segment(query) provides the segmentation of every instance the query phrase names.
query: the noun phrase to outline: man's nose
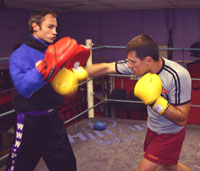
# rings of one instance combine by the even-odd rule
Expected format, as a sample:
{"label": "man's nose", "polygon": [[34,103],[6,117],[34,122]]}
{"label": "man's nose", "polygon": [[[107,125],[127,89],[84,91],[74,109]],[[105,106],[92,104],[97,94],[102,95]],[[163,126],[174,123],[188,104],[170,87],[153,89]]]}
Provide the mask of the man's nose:
{"label": "man's nose", "polygon": [[128,63],[128,68],[132,68],[132,65],[130,60]]}
{"label": "man's nose", "polygon": [[57,35],[57,30],[55,29],[53,29],[53,34]]}

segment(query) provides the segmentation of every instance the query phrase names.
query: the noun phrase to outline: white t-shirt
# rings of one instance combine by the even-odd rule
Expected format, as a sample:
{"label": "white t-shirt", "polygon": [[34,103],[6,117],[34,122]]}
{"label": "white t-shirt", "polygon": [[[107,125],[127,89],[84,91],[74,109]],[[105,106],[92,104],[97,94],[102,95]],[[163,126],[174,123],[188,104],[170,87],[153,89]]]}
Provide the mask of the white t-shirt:
{"label": "white t-shirt", "polygon": [[[162,81],[163,90],[161,95],[171,104],[175,106],[182,105],[187,103],[191,101],[191,78],[189,73],[184,67],[173,61],[169,60],[165,58],[162,58],[163,62],[163,65],[160,71],[157,73],[160,77]],[[164,115],[160,115],[160,114],[156,112],[148,105],[147,107],[148,115],[147,123],[149,128],[150,129],[158,134],[175,134],[180,131],[183,127],[184,126],[179,126],[174,123],[166,118]],[[116,69],[118,73],[125,74],[134,74],[130,68],[128,68],[128,61],[126,58],[125,60],[121,60],[117,62],[116,63]]]}

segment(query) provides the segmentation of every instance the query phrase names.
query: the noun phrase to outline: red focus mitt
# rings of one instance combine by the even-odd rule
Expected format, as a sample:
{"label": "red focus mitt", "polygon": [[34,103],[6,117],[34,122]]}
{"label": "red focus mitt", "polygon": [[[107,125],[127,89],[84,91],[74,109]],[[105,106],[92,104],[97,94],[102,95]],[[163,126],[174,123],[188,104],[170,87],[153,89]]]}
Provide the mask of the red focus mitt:
{"label": "red focus mitt", "polygon": [[79,46],[75,39],[71,39],[70,37],[64,37],[56,42],[56,43],[51,45],[47,48],[44,60],[41,60],[36,63],[36,67],[38,71],[42,74],[44,80],[48,82],[51,82],[53,78],[54,78],[56,74],[60,69],[60,68],[64,66],[66,62],[71,60],[71,59],[76,53]]}
{"label": "red focus mitt", "polygon": [[79,45],[74,56],[73,57],[73,58],[66,62],[65,67],[65,68],[69,69],[74,68],[76,68],[80,66],[84,66],[86,63],[90,55],[90,49],[87,47],[83,45]]}

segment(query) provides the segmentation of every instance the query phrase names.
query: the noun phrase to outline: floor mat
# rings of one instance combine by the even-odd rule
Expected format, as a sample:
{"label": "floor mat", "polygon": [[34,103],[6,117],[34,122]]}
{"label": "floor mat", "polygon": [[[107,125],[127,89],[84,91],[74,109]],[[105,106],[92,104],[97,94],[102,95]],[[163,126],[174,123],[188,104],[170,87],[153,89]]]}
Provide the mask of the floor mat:
{"label": "floor mat", "polygon": [[[98,169],[98,171],[136,171],[138,167],[140,160],[143,155],[143,144],[147,128],[146,121],[135,120],[104,118],[100,117],[93,119],[87,119],[83,120],[78,123],[71,126],[67,128],[68,136],[70,141],[77,160],[77,165],[78,171],[94,171]],[[187,124],[186,135],[181,154],[180,158],[180,162],[185,164],[190,167],[192,171],[200,171],[200,125],[191,125]],[[103,131],[96,131],[93,129],[93,125],[96,120],[106,122],[107,129]],[[48,171],[42,159],[41,159],[36,168],[35,171]]]}

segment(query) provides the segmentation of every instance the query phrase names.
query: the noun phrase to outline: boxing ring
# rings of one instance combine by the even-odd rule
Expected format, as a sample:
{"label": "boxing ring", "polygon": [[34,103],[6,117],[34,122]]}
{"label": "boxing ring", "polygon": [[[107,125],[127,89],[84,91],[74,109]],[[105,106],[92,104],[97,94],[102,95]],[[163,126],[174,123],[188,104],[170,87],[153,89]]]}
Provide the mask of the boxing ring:
{"label": "boxing ring", "polygon": [[[136,171],[143,153],[143,144],[147,128],[146,121],[144,120],[125,119],[117,118],[115,107],[111,107],[111,110],[105,112],[110,112],[109,117],[106,113],[104,117],[97,117],[95,114],[95,109],[111,102],[116,103],[142,104],[142,101],[137,101],[125,99],[122,100],[110,98],[108,96],[102,97],[100,101],[95,102],[95,96],[93,84],[94,79],[90,79],[78,85],[81,86],[85,84],[87,85],[87,109],[74,116],[64,121],[66,125],[80,117],[88,114],[88,118],[83,119],[66,128],[68,133],[68,137],[77,160],[77,165],[78,171],[93,171],[98,168],[99,171]],[[192,171],[200,171],[200,138],[199,134],[200,130],[200,126],[197,122],[196,124],[186,124],[187,131],[180,158],[180,162],[185,164],[190,167]],[[114,85],[118,81],[114,78],[127,78],[133,80],[137,80],[136,77],[126,75],[108,74],[107,76],[111,81],[111,90],[119,88]],[[86,45],[92,50],[107,48],[126,48],[123,46],[110,46],[92,47],[92,40],[86,40]],[[98,131],[93,129],[95,121],[106,121],[106,129],[103,131]],[[42,158],[34,171],[48,171]],[[0,114],[0,118],[13,114],[16,110],[11,110]],[[0,163],[4,163],[8,156],[8,153],[0,158]],[[192,103],[191,108],[199,109],[200,105]],[[92,53],[87,63],[87,65],[92,64]],[[182,48],[170,48],[167,50],[182,50]],[[0,171],[4,171],[5,167],[0,165]],[[200,81],[198,78],[191,78],[195,81]],[[191,48],[187,48],[184,50],[191,50]],[[123,82],[123,88],[124,86],[125,82]]]}

